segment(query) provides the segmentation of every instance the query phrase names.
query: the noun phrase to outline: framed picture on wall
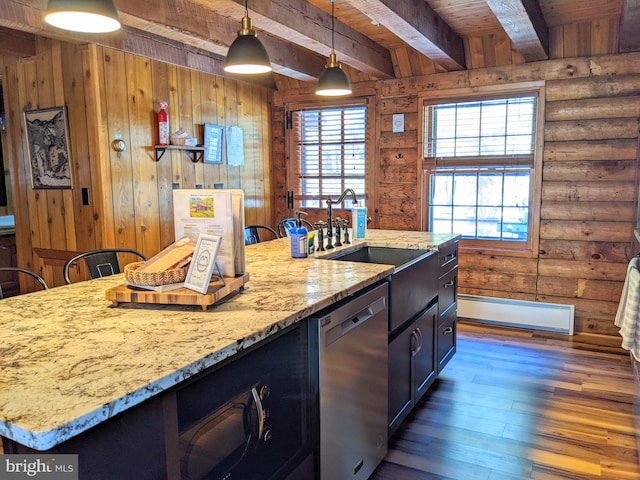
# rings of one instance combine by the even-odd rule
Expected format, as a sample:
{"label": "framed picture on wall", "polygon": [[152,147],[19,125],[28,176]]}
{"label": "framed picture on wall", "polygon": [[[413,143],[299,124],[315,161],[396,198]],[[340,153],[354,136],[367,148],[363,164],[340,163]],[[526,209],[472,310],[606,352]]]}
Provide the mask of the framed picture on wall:
{"label": "framed picture on wall", "polygon": [[70,152],[68,142],[68,132],[66,110],[64,106],[26,111],[24,113],[28,152],[32,182],[32,188],[37,189],[60,188],[71,188]]}

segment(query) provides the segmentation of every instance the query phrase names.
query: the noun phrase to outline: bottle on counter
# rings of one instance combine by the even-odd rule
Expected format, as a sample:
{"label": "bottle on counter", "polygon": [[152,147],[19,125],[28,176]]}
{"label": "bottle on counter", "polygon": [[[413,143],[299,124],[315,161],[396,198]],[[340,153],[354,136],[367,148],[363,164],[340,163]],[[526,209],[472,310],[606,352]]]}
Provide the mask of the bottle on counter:
{"label": "bottle on counter", "polygon": [[296,226],[290,230],[291,254],[292,258],[306,258],[308,255],[309,244],[308,246],[308,231],[302,223],[301,216],[303,215],[307,215],[307,213],[302,211],[297,211],[296,214],[297,217]]}
{"label": "bottle on counter", "polygon": [[358,202],[358,205],[352,208],[352,235],[353,239],[364,239],[366,235],[367,223],[367,207]]}

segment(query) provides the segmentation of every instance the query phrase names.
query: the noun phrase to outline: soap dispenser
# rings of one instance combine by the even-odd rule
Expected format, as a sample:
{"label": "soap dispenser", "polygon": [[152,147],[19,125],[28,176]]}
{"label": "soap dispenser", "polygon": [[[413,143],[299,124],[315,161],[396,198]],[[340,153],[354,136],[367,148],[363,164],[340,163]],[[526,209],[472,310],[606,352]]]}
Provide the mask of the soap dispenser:
{"label": "soap dispenser", "polygon": [[307,213],[302,211],[297,211],[296,214],[297,218],[295,227],[291,228],[290,232],[291,250],[291,254],[292,258],[306,258],[308,255],[308,230],[303,226],[301,218],[302,215],[307,215]]}

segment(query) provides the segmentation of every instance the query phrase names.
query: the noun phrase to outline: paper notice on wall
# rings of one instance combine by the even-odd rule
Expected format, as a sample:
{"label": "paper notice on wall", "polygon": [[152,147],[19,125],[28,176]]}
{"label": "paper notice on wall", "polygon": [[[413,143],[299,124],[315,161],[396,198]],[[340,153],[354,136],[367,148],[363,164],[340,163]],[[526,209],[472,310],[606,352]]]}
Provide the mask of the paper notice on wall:
{"label": "paper notice on wall", "polygon": [[232,126],[226,128],[227,142],[227,161],[230,166],[242,166],[245,162],[244,155],[243,132],[241,128],[237,126]]}
{"label": "paper notice on wall", "polygon": [[244,222],[244,202],[242,190],[204,189],[178,189],[173,191],[174,211],[175,239],[179,239],[185,236],[212,235],[221,237],[219,251],[217,257],[217,264],[223,276],[231,277],[245,273],[244,240],[238,242],[238,238],[243,238]]}

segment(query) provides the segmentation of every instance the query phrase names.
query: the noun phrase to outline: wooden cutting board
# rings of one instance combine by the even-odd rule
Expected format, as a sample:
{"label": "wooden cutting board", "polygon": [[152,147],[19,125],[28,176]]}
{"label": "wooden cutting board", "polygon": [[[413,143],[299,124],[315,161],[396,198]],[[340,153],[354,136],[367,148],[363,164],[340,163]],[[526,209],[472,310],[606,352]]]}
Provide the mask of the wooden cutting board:
{"label": "wooden cutting board", "polygon": [[202,294],[186,288],[181,288],[166,292],[159,292],[133,287],[126,284],[119,285],[106,290],[106,298],[112,301],[113,305],[117,306],[121,303],[173,304],[174,305],[197,305],[201,306],[203,310],[207,310],[209,306],[214,304],[235,291],[243,287],[249,279],[249,273],[243,275],[231,278],[225,277],[225,284],[219,279],[211,282],[206,294]]}

